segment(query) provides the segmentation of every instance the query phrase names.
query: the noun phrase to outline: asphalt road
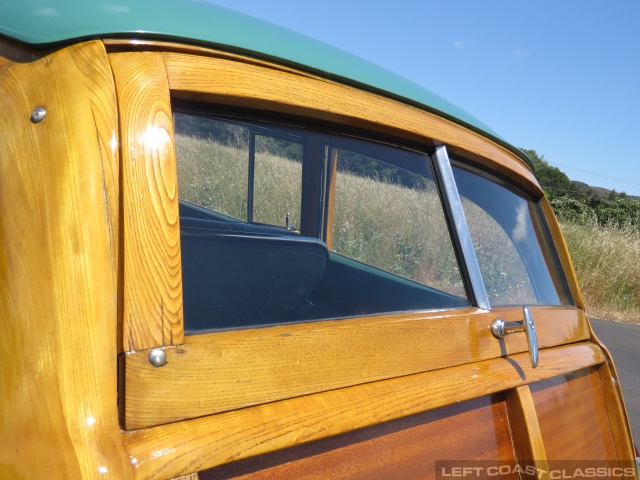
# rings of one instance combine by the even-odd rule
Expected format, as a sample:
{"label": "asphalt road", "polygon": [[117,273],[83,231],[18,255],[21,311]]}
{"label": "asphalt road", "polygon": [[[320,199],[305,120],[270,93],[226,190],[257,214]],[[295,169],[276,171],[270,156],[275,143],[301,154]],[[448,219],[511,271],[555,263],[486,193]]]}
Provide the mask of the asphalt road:
{"label": "asphalt road", "polygon": [[612,355],[623,391],[628,414],[635,442],[640,447],[640,325],[627,324],[590,318],[595,333]]}

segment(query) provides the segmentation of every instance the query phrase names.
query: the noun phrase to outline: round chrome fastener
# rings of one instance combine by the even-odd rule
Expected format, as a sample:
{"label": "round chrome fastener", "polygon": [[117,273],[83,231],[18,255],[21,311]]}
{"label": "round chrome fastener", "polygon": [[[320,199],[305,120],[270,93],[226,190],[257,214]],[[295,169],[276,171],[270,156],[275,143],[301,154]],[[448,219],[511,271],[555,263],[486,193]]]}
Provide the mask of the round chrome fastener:
{"label": "round chrome fastener", "polygon": [[45,108],[41,106],[40,107],[36,107],[31,114],[30,119],[32,123],[38,123],[45,119],[46,113],[47,113]]}
{"label": "round chrome fastener", "polygon": [[149,354],[149,362],[155,367],[159,367],[164,366],[167,362],[167,357],[165,351],[161,349],[153,349]]}

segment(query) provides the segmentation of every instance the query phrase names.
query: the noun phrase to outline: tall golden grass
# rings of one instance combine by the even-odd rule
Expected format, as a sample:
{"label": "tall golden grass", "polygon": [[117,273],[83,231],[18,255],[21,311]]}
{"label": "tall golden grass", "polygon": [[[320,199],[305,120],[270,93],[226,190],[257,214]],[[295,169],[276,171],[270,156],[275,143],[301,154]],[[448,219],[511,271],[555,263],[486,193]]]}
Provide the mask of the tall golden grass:
{"label": "tall golden grass", "polygon": [[[361,261],[462,297],[464,291],[437,193],[433,187],[412,189],[380,179],[373,179],[341,172],[336,187],[333,250]],[[570,251],[589,314],[598,317],[640,323],[640,233],[638,229],[575,224],[564,221],[561,225]],[[247,203],[247,148],[243,144],[235,147],[219,144],[213,140],[176,135],[180,198],[240,219],[246,219]],[[470,203],[465,203],[475,245],[483,245],[477,252],[490,295],[495,303],[528,303],[533,294],[521,264],[505,253],[510,247],[510,241],[490,217]],[[301,163],[262,151],[256,154],[255,199],[255,221],[284,226],[286,212],[291,214],[291,222],[299,226],[301,187]]]}
{"label": "tall golden grass", "polygon": [[629,226],[602,226],[595,223],[584,225],[561,221],[561,227],[571,255],[589,315],[602,318],[640,324],[640,230]]}
{"label": "tall golden grass", "polygon": [[[368,178],[340,171],[336,188],[336,205],[334,223],[333,251],[457,296],[464,296],[465,292],[435,185],[426,188],[412,189],[381,179]],[[243,220],[247,219],[247,164],[248,150],[246,145],[228,146],[209,139],[195,138],[177,134],[179,194],[182,199]],[[290,222],[299,227],[302,169],[301,162],[258,150],[257,154],[254,184],[254,221],[284,226],[286,214],[290,212]]]}
{"label": "tall golden grass", "polygon": [[[195,138],[177,134],[176,139],[178,162],[179,194],[182,199],[242,220],[247,220],[248,177],[247,146],[240,144],[236,147],[221,144],[211,139]],[[299,227],[302,166],[300,162],[263,152],[257,152],[255,162],[254,205],[253,220],[259,222],[285,226],[286,214],[291,213],[290,222]]]}
{"label": "tall golden grass", "polygon": [[386,179],[365,177],[339,170],[337,178],[332,250],[365,263],[458,296],[464,296],[465,292],[435,184],[430,183],[420,188],[410,188]]}

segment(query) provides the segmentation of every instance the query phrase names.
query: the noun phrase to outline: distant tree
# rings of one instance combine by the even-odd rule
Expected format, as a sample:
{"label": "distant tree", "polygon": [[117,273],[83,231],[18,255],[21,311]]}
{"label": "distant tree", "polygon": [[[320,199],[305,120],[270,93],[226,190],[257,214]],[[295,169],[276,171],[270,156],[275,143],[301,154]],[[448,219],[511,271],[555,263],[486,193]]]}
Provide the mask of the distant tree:
{"label": "distant tree", "polygon": [[564,172],[548,164],[534,149],[521,149],[530,158],[534,166],[535,174],[549,200],[552,207],[557,216],[562,220],[583,224],[588,223],[596,223],[604,225],[640,227],[640,199],[629,198],[624,192],[619,194],[614,190],[608,192],[599,189],[601,193],[581,182],[571,181]]}
{"label": "distant tree", "polygon": [[579,224],[592,224],[598,221],[595,211],[584,202],[567,196],[550,199],[550,203],[557,217],[561,220]]}
{"label": "distant tree", "polygon": [[618,198],[614,201],[602,202],[595,210],[598,221],[601,225],[611,224],[619,226],[628,225],[640,226],[640,202],[625,198]]}
{"label": "distant tree", "polygon": [[587,205],[594,209],[596,209],[602,204],[607,201],[605,197],[598,195],[596,191],[591,188],[588,188],[582,192],[582,194],[579,198],[583,200]]}
{"label": "distant tree", "polygon": [[534,172],[544,191],[549,199],[557,198],[565,196],[572,196],[576,189],[572,182],[566,174],[556,167],[550,165],[544,160],[544,156],[540,156],[534,149],[522,149],[522,151],[529,157],[533,164],[534,168]]}

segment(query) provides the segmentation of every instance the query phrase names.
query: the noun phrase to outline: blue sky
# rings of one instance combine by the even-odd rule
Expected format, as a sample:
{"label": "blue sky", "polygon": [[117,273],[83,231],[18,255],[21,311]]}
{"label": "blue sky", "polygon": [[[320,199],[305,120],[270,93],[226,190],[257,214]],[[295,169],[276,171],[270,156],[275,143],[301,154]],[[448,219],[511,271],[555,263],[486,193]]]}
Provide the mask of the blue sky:
{"label": "blue sky", "polygon": [[552,165],[559,167],[572,179],[640,196],[640,149],[636,143],[640,138],[640,0],[544,0],[527,2],[515,0],[401,0],[376,2],[359,0],[210,0],[216,3],[294,30],[343,49],[404,76],[442,96],[481,120],[515,146],[534,149]]}

